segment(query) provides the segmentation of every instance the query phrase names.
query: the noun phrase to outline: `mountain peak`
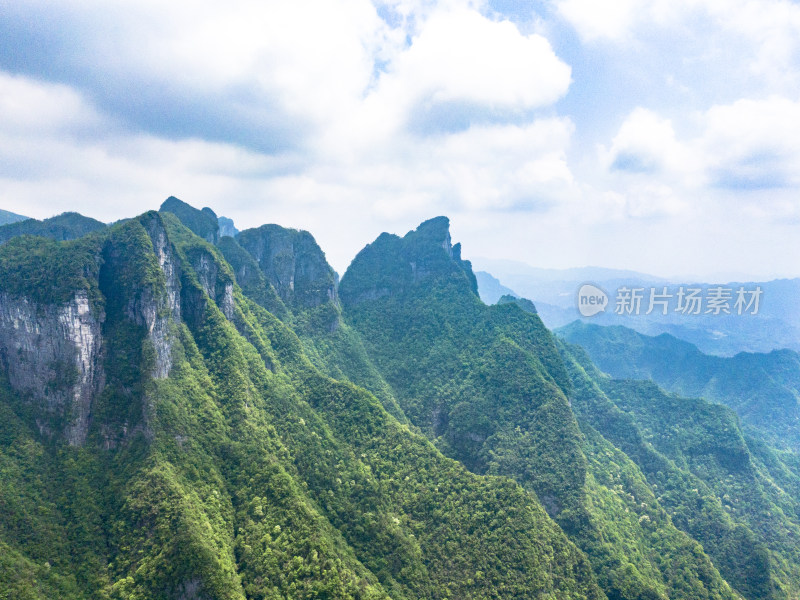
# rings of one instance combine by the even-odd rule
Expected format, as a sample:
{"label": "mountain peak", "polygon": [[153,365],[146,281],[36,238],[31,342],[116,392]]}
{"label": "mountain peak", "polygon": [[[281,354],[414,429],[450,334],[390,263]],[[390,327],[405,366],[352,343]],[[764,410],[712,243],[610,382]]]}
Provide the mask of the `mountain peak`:
{"label": "mountain peak", "polygon": [[206,207],[201,210],[197,209],[174,196],[170,196],[164,201],[159,209],[160,212],[168,212],[174,214],[187,227],[193,232],[207,241],[213,244],[217,244],[219,237],[219,226],[216,214],[210,208]]}
{"label": "mountain peak", "polygon": [[453,281],[477,295],[477,285],[470,263],[461,259],[461,244],[452,245],[449,227],[449,219],[443,215],[424,222],[401,238],[384,232],[356,256],[342,280],[340,295],[344,303],[357,304],[363,301],[377,299],[381,297],[398,295],[421,284],[430,285],[436,282]]}

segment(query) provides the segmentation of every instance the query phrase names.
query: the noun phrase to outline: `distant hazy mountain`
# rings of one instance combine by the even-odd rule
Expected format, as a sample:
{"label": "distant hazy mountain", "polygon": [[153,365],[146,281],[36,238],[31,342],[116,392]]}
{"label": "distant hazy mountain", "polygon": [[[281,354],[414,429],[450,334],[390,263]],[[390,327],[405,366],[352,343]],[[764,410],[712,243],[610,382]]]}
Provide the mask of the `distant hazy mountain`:
{"label": "distant hazy mountain", "polygon": [[[789,348],[800,351],[800,312],[796,309],[800,296],[800,279],[785,279],[762,282],[703,282],[671,281],[654,276],[635,272],[591,267],[560,270],[535,268],[520,262],[476,259],[475,263],[492,274],[482,279],[487,290],[480,292],[488,304],[497,294],[498,286],[510,288],[518,295],[533,300],[545,324],[551,328],[561,327],[577,319],[602,325],[622,325],[649,335],[668,333],[698,346],[703,352],[730,357],[740,351],[767,352],[774,349]],[[718,285],[734,291],[740,287],[750,290],[759,287],[761,292],[758,314],[711,314],[685,315],[670,309],[666,315],[657,310],[646,316],[646,303],[639,314],[615,314],[614,300],[617,290],[623,288],[662,291],[665,285],[673,295],[679,287],[699,287],[705,292]],[[609,293],[610,305],[605,312],[585,318],[578,312],[576,302],[578,289],[585,283],[593,283]]]}
{"label": "distant hazy mountain", "polygon": [[478,283],[479,294],[482,300],[487,304],[496,304],[502,296],[518,296],[515,292],[509,288],[502,285],[499,280],[494,277],[489,273],[484,271],[476,271],[475,276]]}
{"label": "distant hazy mountain", "polygon": [[12,212],[0,209],[0,226],[21,221],[25,220],[31,218],[29,217],[23,216]]}

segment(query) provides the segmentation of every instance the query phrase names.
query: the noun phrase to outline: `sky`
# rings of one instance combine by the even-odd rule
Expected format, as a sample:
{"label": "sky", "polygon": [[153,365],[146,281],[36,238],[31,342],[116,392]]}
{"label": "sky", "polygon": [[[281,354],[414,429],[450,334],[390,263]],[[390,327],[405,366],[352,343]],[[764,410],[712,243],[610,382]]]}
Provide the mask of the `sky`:
{"label": "sky", "polygon": [[402,235],[429,217],[446,214],[465,258],[511,259],[546,268],[597,266],[712,280],[744,275],[756,279],[800,275],[800,2],[787,0],[547,0],[524,2],[513,0],[309,0],[209,1],[0,0],[0,208],[39,219],[72,210],[108,222],[154,209],[169,195],[234,219],[239,230],[271,222],[310,231],[341,274],[358,251],[385,230]]}

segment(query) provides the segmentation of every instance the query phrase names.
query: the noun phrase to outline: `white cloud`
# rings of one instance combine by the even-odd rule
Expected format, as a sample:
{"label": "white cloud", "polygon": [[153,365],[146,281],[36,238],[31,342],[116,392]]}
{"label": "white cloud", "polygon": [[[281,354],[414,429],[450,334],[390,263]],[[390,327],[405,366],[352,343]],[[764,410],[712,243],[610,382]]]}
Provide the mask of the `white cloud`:
{"label": "white cloud", "polygon": [[33,137],[45,132],[57,132],[64,134],[97,127],[105,120],[91,107],[84,103],[80,95],[67,86],[43,82],[39,82],[20,76],[13,76],[0,71],[0,131]]}
{"label": "white cloud", "polygon": [[[355,252],[384,229],[401,233],[436,213],[452,216],[455,237],[462,228],[466,253],[500,253],[548,266],[559,260],[665,270],[622,261],[646,259],[641,251],[616,247],[628,232],[640,243],[717,223],[719,231],[756,228],[763,241],[777,236],[769,223],[779,218],[798,220],[800,113],[797,101],[798,5],[780,0],[656,0],[626,0],[608,5],[575,0],[560,1],[561,15],[571,20],[587,44],[546,38],[520,26],[553,35],[563,23],[516,24],[504,20],[482,0],[413,0],[314,2],[177,2],[88,0],[53,4],[34,0],[11,7],[21,23],[40,23],[39,32],[59,32],[59,55],[42,55],[54,63],[25,77],[0,73],[0,194],[9,209],[39,217],[74,209],[108,221],[156,207],[169,193],[235,218],[242,227],[271,222],[311,229],[340,271]],[[257,141],[286,128],[290,143],[260,146]],[[700,238],[684,256],[690,262],[708,247]],[[575,59],[574,72],[552,47]],[[719,93],[720,81],[730,80],[727,94]],[[56,71],[61,84],[45,83]]]}
{"label": "white cloud", "polygon": [[736,187],[737,182],[744,187],[780,187],[800,185],[800,103],[784,98],[772,97],[764,100],[743,99],[729,105],[711,107],[706,116],[706,128],[699,143],[707,162],[707,169],[714,172],[710,176],[720,184],[726,185],[724,178],[730,178],[731,187]]}
{"label": "white cloud", "polygon": [[777,188],[800,185],[800,103],[782,97],[772,97],[764,100],[743,99],[730,104],[713,106],[698,118],[699,130],[692,136],[678,141],[671,122],[646,109],[637,108],[625,120],[609,147],[600,149],[601,160],[608,170],[657,178],[662,176],[679,180],[684,188],[696,188],[707,185],[719,185],[746,190],[754,188]]}
{"label": "white cloud", "polygon": [[620,39],[628,36],[630,30],[642,8],[640,0],[616,0],[612,2],[598,2],[594,0],[563,0],[557,3],[559,12],[572,24],[583,38],[589,41],[606,38],[611,39]]}
{"label": "white cloud", "polygon": [[449,12],[436,12],[427,20],[407,51],[400,54],[391,65],[389,74],[383,84],[391,89],[388,93],[399,90],[413,101],[426,100],[437,102],[467,101],[493,108],[523,110],[552,104],[566,93],[570,80],[570,68],[556,57],[548,41],[537,34],[525,36],[509,21],[492,21],[473,10],[462,9]]}
{"label": "white cloud", "polygon": [[635,41],[641,48],[660,41],[668,40],[666,45],[681,54],[689,52],[683,59],[702,63],[712,57],[718,66],[721,59],[737,69],[762,78],[771,85],[780,86],[799,83],[796,69],[800,47],[800,5],[790,0],[619,0],[612,3],[601,3],[590,0],[557,0],[557,10],[576,30],[584,41],[591,42],[603,41],[623,44],[630,47]]}
{"label": "white cloud", "polygon": [[678,173],[685,176],[691,171],[695,162],[686,148],[677,142],[673,126],[670,120],[662,118],[652,111],[638,107],[629,115],[614,138],[609,150],[601,148],[601,158],[607,169],[652,175],[667,171]]}
{"label": "white cloud", "polygon": [[687,218],[718,219],[721,213],[734,210],[751,224],[756,221],[797,220],[800,216],[800,204],[795,200],[800,184],[800,103],[784,98],[773,97],[761,100],[743,99],[730,104],[714,106],[696,118],[696,131],[678,137],[671,122],[652,111],[636,108],[626,119],[608,147],[600,147],[599,158],[606,171],[598,187],[609,189],[618,203],[608,206],[607,218],[633,217],[633,218],[682,215]]}

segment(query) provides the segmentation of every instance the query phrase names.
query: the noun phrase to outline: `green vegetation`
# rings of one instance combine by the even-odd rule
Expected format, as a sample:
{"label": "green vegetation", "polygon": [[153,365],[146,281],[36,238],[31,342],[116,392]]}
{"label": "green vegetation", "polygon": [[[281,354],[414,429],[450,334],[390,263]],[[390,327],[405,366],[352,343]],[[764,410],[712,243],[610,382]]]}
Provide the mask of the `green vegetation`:
{"label": "green vegetation", "polygon": [[85,292],[97,303],[101,303],[97,282],[99,273],[102,236],[95,234],[70,242],[60,243],[44,238],[25,235],[13,239],[0,247],[0,291],[12,295],[25,297],[44,304],[62,304],[72,299],[77,291]]}
{"label": "green vegetation", "polygon": [[24,235],[31,235],[48,238],[59,241],[73,240],[81,237],[89,233],[104,229],[106,225],[100,221],[72,212],[69,212],[41,221],[34,219],[27,219],[9,222],[0,226],[0,245],[16,237]]}
{"label": "green vegetation", "polygon": [[[0,488],[0,589],[16,598],[485,598],[603,598],[587,561],[532,497],[508,479],[473,475],[389,414],[374,396],[362,388],[324,376],[306,357],[303,342],[281,321],[235,288],[232,319],[226,318],[209,285],[231,283],[232,271],[218,251],[166,216],[151,213],[111,228],[99,244],[103,262],[94,284],[104,298],[107,387],[98,399],[86,445],[66,447],[57,435],[41,434],[25,400],[4,384],[1,397],[0,460],[3,476]],[[180,264],[181,321],[169,318],[172,365],[168,378],[153,378],[153,333],[137,318],[167,294],[167,282],[150,239],[161,231],[168,233],[169,248]]]}
{"label": "green vegetation", "polygon": [[779,458],[762,444],[759,451],[773,463],[769,468],[762,459],[751,452],[734,413],[728,408],[701,400],[683,398],[666,393],[649,381],[613,380],[597,370],[580,347],[563,345],[562,349],[575,385],[573,408],[581,421],[594,428],[621,450],[641,469],[651,490],[677,527],[698,540],[727,580],[746,598],[792,598],[796,596],[800,579],[796,539],[798,532],[798,503],[781,485],[792,480],[791,471],[784,470],[782,482],[771,474]]}
{"label": "green vegetation", "polygon": [[800,453],[800,431],[797,426],[800,416],[800,354],[790,350],[779,350],[764,354],[743,352],[732,357],[722,357],[703,354],[693,345],[664,333],[656,337],[647,336],[621,326],[606,327],[576,322],[558,330],[558,334],[570,342],[583,346],[601,370],[617,378],[651,379],[666,389],[684,396],[700,397],[729,406],[738,413],[747,432],[766,439],[772,446]]}
{"label": "green vegetation", "polygon": [[554,341],[529,302],[512,299],[488,308],[477,297],[469,263],[461,260],[459,248],[451,246],[446,219],[433,219],[402,238],[383,234],[358,255],[339,286],[347,320],[361,333],[369,354],[394,392],[405,415],[445,453],[463,463],[474,472],[511,476],[540,501],[546,510],[587,556],[608,598],[732,598],[736,597],[697,543],[676,528],[649,489],[641,471],[593,430],[582,431],[567,401],[574,394],[571,379]]}
{"label": "green vegetation", "polygon": [[[402,238],[385,233],[360,253],[336,290],[336,276],[311,234],[269,225],[217,240],[216,217],[170,198],[158,213],[150,212],[69,242],[20,235],[0,248],[0,282],[9,307],[24,297],[40,320],[81,292],[88,295],[103,332],[96,365],[103,385],[93,394],[86,442],[72,447],[65,442],[65,418],[53,418],[34,387],[20,392],[17,366],[50,349],[45,342],[20,344],[16,324],[0,321],[0,598],[142,600],[151,598],[290,599],[449,599],[790,600],[800,592],[800,460],[752,428],[742,430],[735,413],[723,406],[668,394],[650,382],[613,380],[597,370],[582,350],[554,339],[528,301],[509,297],[491,308],[479,301],[473,270],[450,239],[447,218],[432,219]],[[67,397],[82,375],[67,352],[50,367]],[[783,362],[787,381],[795,366]]]}

